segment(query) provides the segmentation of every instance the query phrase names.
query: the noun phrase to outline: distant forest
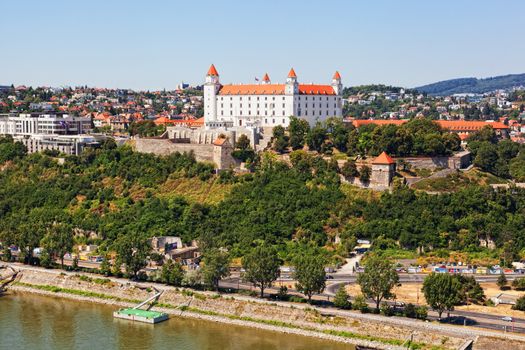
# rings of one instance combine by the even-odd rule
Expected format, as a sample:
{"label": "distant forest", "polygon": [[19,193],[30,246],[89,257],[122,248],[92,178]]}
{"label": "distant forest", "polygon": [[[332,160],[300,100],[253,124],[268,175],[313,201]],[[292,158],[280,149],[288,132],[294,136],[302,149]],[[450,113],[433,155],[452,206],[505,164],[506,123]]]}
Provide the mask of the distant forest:
{"label": "distant forest", "polygon": [[484,93],[501,89],[508,89],[519,86],[525,86],[525,74],[513,74],[487,78],[483,79],[471,78],[462,78],[443,81],[414,88],[418,91],[432,95],[444,96],[459,93]]}

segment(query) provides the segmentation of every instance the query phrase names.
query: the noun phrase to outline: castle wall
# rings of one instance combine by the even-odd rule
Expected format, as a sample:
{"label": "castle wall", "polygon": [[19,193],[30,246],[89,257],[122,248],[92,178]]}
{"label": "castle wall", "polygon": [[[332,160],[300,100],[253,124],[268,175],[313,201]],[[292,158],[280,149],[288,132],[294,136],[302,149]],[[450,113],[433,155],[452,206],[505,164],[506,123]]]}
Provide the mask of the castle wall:
{"label": "castle wall", "polygon": [[197,161],[202,161],[213,162],[213,144],[198,144],[178,143],[174,143],[167,139],[137,138],[135,140],[135,147],[136,151],[146,153],[152,153],[158,155],[168,155],[175,152],[184,153],[188,153],[193,152]]}
{"label": "castle wall", "polygon": [[471,156],[471,152],[466,151],[456,153],[452,156],[432,157],[412,157],[397,158],[395,159],[404,159],[408,163],[414,168],[424,169],[423,168],[434,170],[438,168],[449,169],[462,169],[468,167],[472,161]]}

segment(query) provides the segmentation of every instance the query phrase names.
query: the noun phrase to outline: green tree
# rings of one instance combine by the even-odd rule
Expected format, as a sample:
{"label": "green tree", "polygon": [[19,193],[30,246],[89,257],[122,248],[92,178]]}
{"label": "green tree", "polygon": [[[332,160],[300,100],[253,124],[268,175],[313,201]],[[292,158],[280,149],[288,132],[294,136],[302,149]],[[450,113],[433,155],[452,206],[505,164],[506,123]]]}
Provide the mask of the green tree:
{"label": "green tree", "polygon": [[219,287],[219,281],[223,278],[229,276],[229,254],[216,248],[210,248],[203,252],[202,256],[203,266],[201,270],[204,283],[218,291]]}
{"label": "green tree", "polygon": [[322,124],[318,122],[308,133],[306,137],[306,142],[310,150],[320,152],[323,144],[327,138],[327,130]]}
{"label": "green tree", "polygon": [[73,231],[71,226],[63,223],[54,223],[48,228],[47,233],[44,237],[41,242],[42,246],[55,258],[59,258],[61,262],[61,268],[64,268],[64,254],[72,252],[73,246]]}
{"label": "green tree", "polygon": [[506,289],[508,281],[505,275],[506,274],[500,273],[497,280],[497,284],[500,289],[501,290],[502,290]]}
{"label": "green tree", "polygon": [[242,262],[243,267],[246,271],[243,277],[246,280],[250,282],[256,287],[260,288],[260,295],[263,299],[265,288],[270,287],[274,281],[280,276],[280,270],[279,270],[281,262],[278,256],[277,251],[274,247],[265,244],[263,245],[259,245],[251,250],[250,252],[243,257]]}
{"label": "green tree", "polygon": [[335,307],[342,309],[351,309],[352,305],[350,301],[349,300],[349,296],[344,285],[343,285],[337,291],[333,302]]}
{"label": "green tree", "polygon": [[119,237],[115,243],[116,245],[116,250],[120,261],[125,265],[126,271],[129,275],[136,279],[139,271],[147,265],[147,257],[150,250],[151,249],[146,238],[137,233],[128,233]]}
{"label": "green tree", "polygon": [[476,156],[475,156],[473,164],[483,170],[489,172],[493,173],[495,170],[496,164],[498,160],[497,146],[487,142],[483,142],[479,147],[476,152]]}
{"label": "green tree", "polygon": [[290,119],[290,123],[288,127],[289,137],[290,137],[289,142],[293,150],[302,149],[305,143],[305,138],[308,133],[310,128],[308,123],[306,120],[298,118],[292,116]]}
{"label": "green tree", "polygon": [[313,250],[308,250],[294,259],[294,266],[295,270],[293,276],[297,282],[296,289],[301,292],[307,297],[310,303],[311,298],[314,293],[322,293],[325,287],[326,279],[325,264],[326,262],[324,256]]}
{"label": "green tree", "polygon": [[358,275],[357,282],[360,286],[362,292],[365,297],[373,299],[376,305],[376,310],[379,310],[380,303],[384,299],[391,299],[394,295],[392,291],[399,281],[399,277],[392,263],[388,260],[376,255],[372,255],[366,260],[365,271]]}
{"label": "green tree", "polygon": [[43,267],[48,268],[52,267],[53,263],[53,261],[51,255],[47,249],[43,249],[40,254],[40,258],[39,256],[40,261],[40,265]]}
{"label": "green tree", "polygon": [[462,295],[461,297],[462,290],[461,285],[458,280],[458,279],[451,275],[447,274],[442,274],[432,273],[424,279],[422,290],[428,305],[438,312],[439,319],[441,319],[442,313],[445,311],[452,311],[455,306],[461,303]]}
{"label": "green tree", "polygon": [[458,280],[462,288],[461,292],[461,296],[462,302],[467,304],[474,303],[478,304],[479,303],[483,303],[485,300],[485,295],[483,290],[478,281],[472,276],[468,276],[458,275],[455,276]]}
{"label": "green tree", "polygon": [[522,295],[516,300],[516,304],[512,306],[512,309],[521,311],[525,311],[525,295]]}
{"label": "green tree", "polygon": [[181,264],[170,259],[162,266],[161,275],[161,281],[164,283],[175,286],[181,286],[184,274]]}
{"label": "green tree", "polygon": [[359,176],[359,171],[358,173],[357,167],[355,161],[350,160],[346,162],[345,162],[342,168],[341,169],[341,173],[344,177],[348,178],[355,177]]}
{"label": "green tree", "polygon": [[365,183],[369,182],[371,177],[372,171],[370,167],[366,165],[364,165],[360,170],[360,180]]}
{"label": "green tree", "polygon": [[108,276],[112,275],[111,274],[111,265],[108,256],[105,256],[102,261],[100,267],[100,271],[103,275]]}

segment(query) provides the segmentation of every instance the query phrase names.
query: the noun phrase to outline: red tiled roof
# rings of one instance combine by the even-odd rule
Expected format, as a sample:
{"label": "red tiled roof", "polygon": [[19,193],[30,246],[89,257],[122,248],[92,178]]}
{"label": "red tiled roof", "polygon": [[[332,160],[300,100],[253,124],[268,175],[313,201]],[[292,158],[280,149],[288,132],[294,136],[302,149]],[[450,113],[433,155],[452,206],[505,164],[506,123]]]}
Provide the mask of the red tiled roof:
{"label": "red tiled roof", "polygon": [[[226,85],[222,86],[219,92],[219,95],[284,95],[285,91],[285,84],[251,84],[249,85]],[[335,95],[335,92],[332,86],[328,85],[321,85],[299,84],[299,94],[308,95]]]}
{"label": "red tiled roof", "polygon": [[439,120],[435,122],[440,125],[442,128],[451,130],[456,131],[476,131],[482,128],[487,125],[488,125],[495,129],[508,129],[508,126],[500,122],[471,121],[451,121]]}
{"label": "red tiled roof", "polygon": [[209,69],[207,73],[208,76],[219,76],[219,75],[214,65],[212,64]]}
{"label": "red tiled roof", "polygon": [[[444,129],[448,129],[454,131],[476,131],[482,128],[487,125],[491,126],[495,129],[508,129],[508,126],[500,122],[471,121],[456,121],[436,120],[435,122],[439,125]],[[389,124],[399,125],[404,124],[410,120],[405,119],[403,120],[354,120],[353,123],[354,127],[359,127],[363,125],[371,124],[382,125],[391,125]]]}
{"label": "red tiled roof", "polygon": [[226,85],[222,86],[219,92],[219,95],[280,95],[284,94],[285,88],[285,84],[266,84],[262,85],[256,84],[252,84],[248,85]]}
{"label": "red tiled roof", "polygon": [[352,122],[355,127],[358,128],[364,125],[373,124],[382,126],[383,125],[400,125],[405,123],[409,121],[405,119],[403,120],[355,120]]}
{"label": "red tiled roof", "polygon": [[268,82],[270,81],[270,79],[267,73],[266,72],[263,78],[263,81]]}
{"label": "red tiled roof", "polygon": [[340,73],[337,71],[334,73],[333,79],[339,79],[337,80],[341,79]]}
{"label": "red tiled roof", "polygon": [[314,95],[334,95],[336,94],[332,86],[328,85],[315,85],[303,84],[299,84],[299,93],[301,94]]}
{"label": "red tiled roof", "polygon": [[222,138],[220,137],[216,139],[213,143],[214,145],[221,146],[226,142],[226,138]]}
{"label": "red tiled roof", "polygon": [[382,152],[379,156],[372,161],[372,164],[395,164],[395,162],[386,152]]}
{"label": "red tiled roof", "polygon": [[289,70],[288,78],[297,78],[296,74],[293,68],[291,68],[290,72]]}

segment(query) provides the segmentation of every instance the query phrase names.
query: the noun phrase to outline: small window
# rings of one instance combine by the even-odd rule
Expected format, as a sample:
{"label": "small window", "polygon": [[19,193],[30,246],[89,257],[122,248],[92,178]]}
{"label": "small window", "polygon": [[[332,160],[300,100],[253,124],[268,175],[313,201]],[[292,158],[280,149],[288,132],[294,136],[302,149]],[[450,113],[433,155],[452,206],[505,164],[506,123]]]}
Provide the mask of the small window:
{"label": "small window", "polygon": [[275,119],[272,119],[272,123],[275,124]]}

